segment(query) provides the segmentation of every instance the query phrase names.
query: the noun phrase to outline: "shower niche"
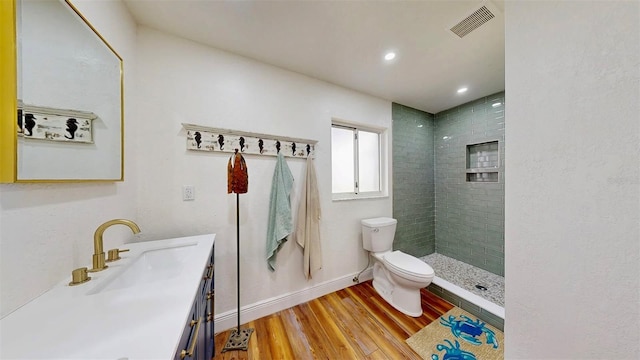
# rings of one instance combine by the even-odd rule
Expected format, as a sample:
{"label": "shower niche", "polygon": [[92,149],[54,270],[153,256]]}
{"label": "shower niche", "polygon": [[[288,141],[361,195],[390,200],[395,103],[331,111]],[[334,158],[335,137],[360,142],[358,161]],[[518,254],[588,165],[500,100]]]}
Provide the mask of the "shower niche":
{"label": "shower niche", "polygon": [[499,182],[499,168],[500,164],[499,153],[499,144],[497,140],[491,141],[466,145],[466,182]]}

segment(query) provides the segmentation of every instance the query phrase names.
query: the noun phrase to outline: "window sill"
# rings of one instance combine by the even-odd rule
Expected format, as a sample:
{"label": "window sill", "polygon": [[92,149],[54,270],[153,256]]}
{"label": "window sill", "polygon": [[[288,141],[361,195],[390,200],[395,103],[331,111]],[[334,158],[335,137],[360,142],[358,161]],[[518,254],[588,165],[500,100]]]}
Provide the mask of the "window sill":
{"label": "window sill", "polygon": [[379,199],[388,198],[389,196],[388,194],[384,194],[380,193],[381,194],[342,194],[338,195],[336,194],[332,194],[332,201],[336,202],[337,201],[347,201],[356,200],[375,199]]}

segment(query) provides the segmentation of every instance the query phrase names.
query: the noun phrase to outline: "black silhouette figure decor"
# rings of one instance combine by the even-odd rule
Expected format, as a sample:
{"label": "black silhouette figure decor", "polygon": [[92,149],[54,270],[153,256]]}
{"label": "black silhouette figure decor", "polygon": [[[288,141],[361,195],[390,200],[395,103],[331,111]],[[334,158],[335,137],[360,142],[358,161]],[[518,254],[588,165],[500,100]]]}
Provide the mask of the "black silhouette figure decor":
{"label": "black silhouette figure decor", "polygon": [[[313,155],[316,141],[284,136],[261,134],[226,129],[212,128],[191,124],[183,124],[187,138],[187,150],[196,150],[200,151],[232,153],[236,151],[244,156],[253,155],[264,155],[275,156],[281,154],[286,157],[303,158],[308,157]],[[77,141],[82,141],[85,136],[84,129],[84,124],[82,117],[78,117],[80,124],[76,135]],[[40,135],[40,127],[34,133],[35,138]],[[35,116],[39,116],[39,112],[34,112]],[[64,127],[60,130],[60,133],[64,132]],[[40,123],[40,118],[37,118],[38,124]]]}
{"label": "black silhouette figure decor", "polygon": [[22,133],[25,138],[36,140],[40,140],[57,141],[65,143],[93,143],[92,123],[98,116],[91,112],[69,109],[57,109],[25,104],[21,104],[21,107],[18,111],[18,133]]}
{"label": "black silhouette figure decor", "polygon": [[65,134],[64,137],[68,139],[74,139],[75,137],[75,132],[77,131],[78,127],[78,123],[76,119],[74,118],[69,118],[66,123],[67,127],[66,130],[70,135],[70,137]]}
{"label": "black silhouette figure decor", "polygon": [[25,136],[31,136],[33,135],[33,131],[32,131],[36,124],[35,117],[33,114],[28,113],[26,114],[25,115],[25,124],[24,122],[25,130],[29,132],[27,133],[29,134],[25,133]]}
{"label": "black silhouette figure decor", "polygon": [[17,111],[18,115],[17,117],[18,133],[20,133],[22,132],[23,120],[23,113],[22,109],[18,109]]}
{"label": "black silhouette figure decor", "polygon": [[196,142],[198,150],[199,149],[201,148],[201,141],[202,143],[201,137],[202,139],[201,133],[196,131],[194,134],[194,139]]}
{"label": "black silhouette figure decor", "polygon": [[264,150],[264,143],[262,139],[259,139],[258,141],[258,145],[260,154],[263,154]]}

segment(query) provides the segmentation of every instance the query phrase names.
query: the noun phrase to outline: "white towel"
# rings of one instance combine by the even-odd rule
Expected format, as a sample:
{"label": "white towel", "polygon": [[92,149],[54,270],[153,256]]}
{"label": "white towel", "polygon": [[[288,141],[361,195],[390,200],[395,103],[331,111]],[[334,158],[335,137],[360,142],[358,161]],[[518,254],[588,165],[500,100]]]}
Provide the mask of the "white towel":
{"label": "white towel", "polygon": [[297,216],[296,227],[294,234],[297,243],[304,249],[303,254],[304,259],[303,270],[305,276],[308,280],[316,270],[320,270],[322,266],[322,257],[320,239],[320,228],[319,224],[321,213],[317,184],[316,174],[312,158],[308,156],[307,161],[306,175],[303,182]]}

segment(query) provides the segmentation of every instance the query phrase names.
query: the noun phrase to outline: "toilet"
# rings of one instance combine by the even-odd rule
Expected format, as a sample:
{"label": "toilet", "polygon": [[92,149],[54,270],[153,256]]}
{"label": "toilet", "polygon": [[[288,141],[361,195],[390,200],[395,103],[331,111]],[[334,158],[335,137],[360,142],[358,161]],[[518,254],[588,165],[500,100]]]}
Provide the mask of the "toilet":
{"label": "toilet", "polygon": [[373,273],[373,286],[382,298],[398,310],[412,317],[418,317],[422,315],[420,289],[429,285],[434,277],[434,270],[426,263],[415,257],[397,250],[392,250],[397,220],[392,218],[381,217],[362,220],[363,245],[364,249],[369,251],[374,260]]}

